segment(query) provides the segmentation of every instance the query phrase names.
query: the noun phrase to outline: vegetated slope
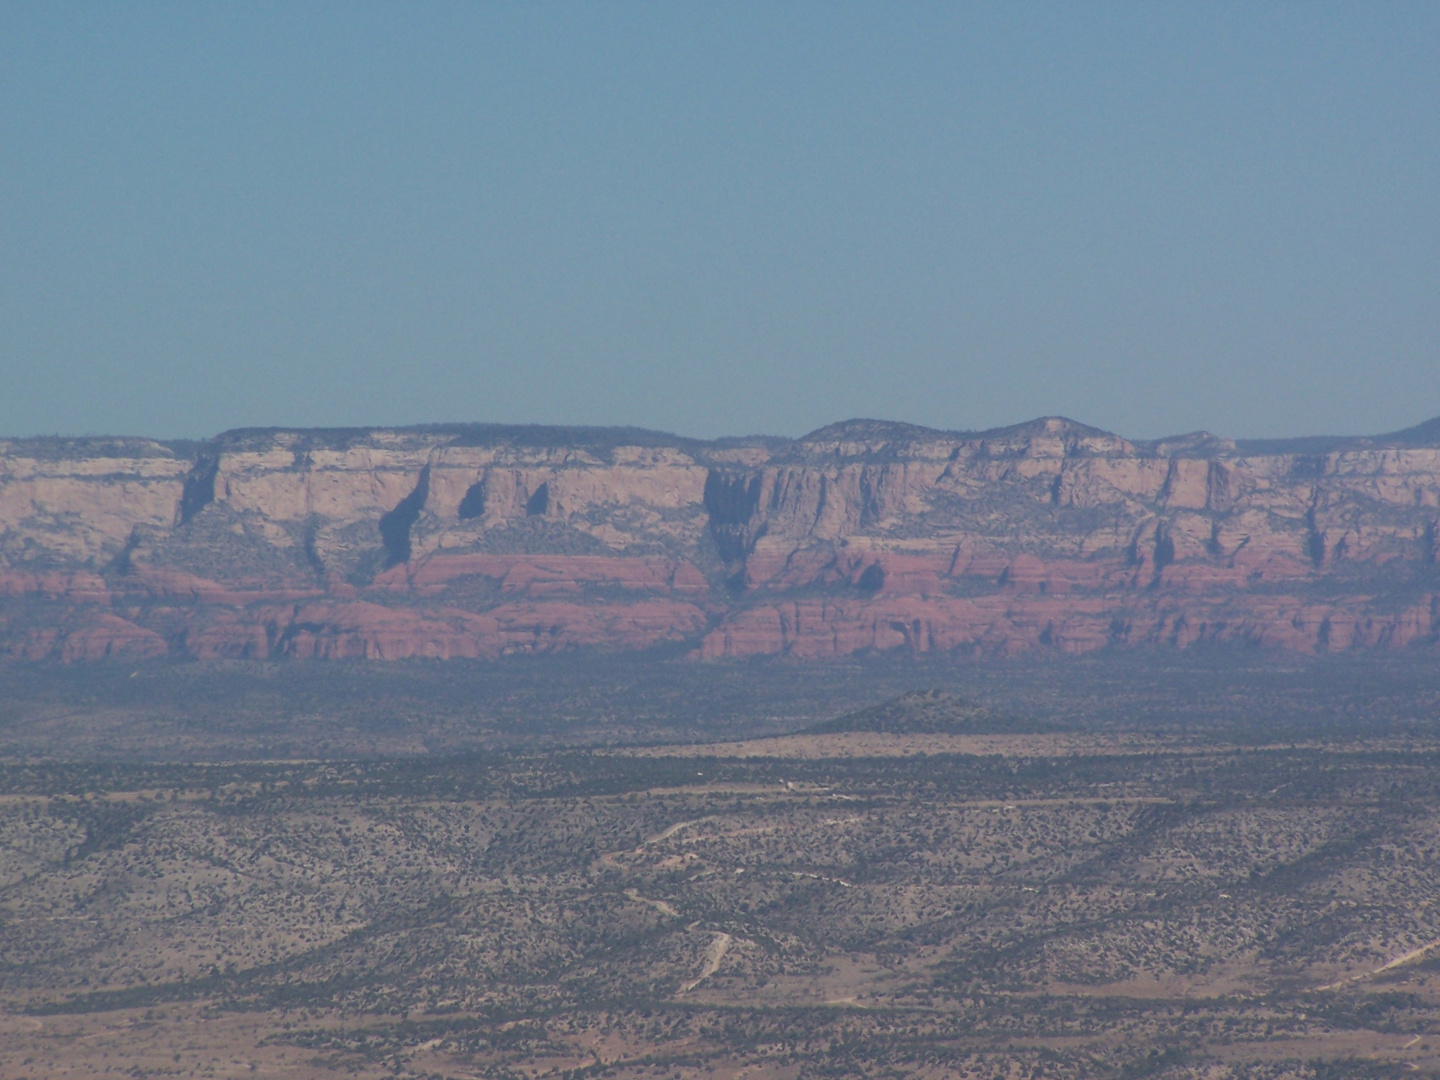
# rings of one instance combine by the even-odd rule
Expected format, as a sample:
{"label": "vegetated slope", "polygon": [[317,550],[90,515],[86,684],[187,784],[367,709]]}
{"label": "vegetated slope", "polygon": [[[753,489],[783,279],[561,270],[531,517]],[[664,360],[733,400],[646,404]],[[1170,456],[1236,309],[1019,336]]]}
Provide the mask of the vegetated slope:
{"label": "vegetated slope", "polygon": [[1034,726],[1017,719],[1003,718],[978,705],[940,690],[910,692],[883,703],[843,714],[809,727],[807,733],[818,734],[849,732],[871,732],[885,734],[963,734],[1026,730],[1034,730]]}
{"label": "vegetated slope", "polygon": [[1319,651],[1434,644],[1440,624],[1440,423],[1433,421],[1385,437],[1233,442],[1204,432],[1140,443],[1058,417],[968,434],[865,419],[832,425],[797,440],[753,438],[701,442],[643,430],[446,425],[403,429],[241,430],[198,444],[129,439],[40,439],[0,441],[0,654],[14,659],[184,656],[209,658],[474,657],[579,649],[658,650],[695,659],[779,655],[803,659],[897,650],[987,654],[1220,641]]}

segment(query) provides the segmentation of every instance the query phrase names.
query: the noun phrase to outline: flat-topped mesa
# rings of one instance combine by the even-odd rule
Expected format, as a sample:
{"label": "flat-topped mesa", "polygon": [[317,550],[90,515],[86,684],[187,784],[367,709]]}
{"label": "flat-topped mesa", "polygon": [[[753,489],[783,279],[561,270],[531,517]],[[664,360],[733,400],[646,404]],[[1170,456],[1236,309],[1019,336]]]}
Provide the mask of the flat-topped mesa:
{"label": "flat-topped mesa", "polygon": [[1440,625],[1440,419],[1381,437],[1230,441],[1205,432],[1139,442],[1053,416],[984,432],[952,432],[887,421],[846,420],[794,440],[760,437],[703,442],[640,429],[467,425],[322,430],[246,429],[196,443],[119,438],[0,440],[0,656],[81,660],[109,655],[475,657],[576,648],[660,648],[697,657],[783,654],[799,658],[893,649],[998,652],[1233,640],[1288,648],[1337,649],[1435,642]]}
{"label": "flat-topped mesa", "polygon": [[897,422],[857,419],[826,426],[795,440],[785,457],[803,460],[825,457],[837,459],[894,459],[949,458],[958,454],[985,454],[997,457],[1062,457],[1086,454],[1133,454],[1136,447],[1119,436],[1061,417],[1046,417],[1025,423],[979,432],[950,432]]}

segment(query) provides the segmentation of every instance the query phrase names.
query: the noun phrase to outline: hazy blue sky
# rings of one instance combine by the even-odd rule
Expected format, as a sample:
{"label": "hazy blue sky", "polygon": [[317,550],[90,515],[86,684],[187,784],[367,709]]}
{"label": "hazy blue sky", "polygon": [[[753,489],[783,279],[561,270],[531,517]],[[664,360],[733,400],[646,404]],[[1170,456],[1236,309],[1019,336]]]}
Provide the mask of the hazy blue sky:
{"label": "hazy blue sky", "polygon": [[855,414],[971,429],[1058,412],[1137,437],[1204,427],[1231,435],[1378,432],[1440,414],[1440,2],[1408,4],[474,4],[0,4],[0,433],[206,434],[241,425],[335,425],[465,420],[643,425],[703,436],[758,431],[793,434]]}

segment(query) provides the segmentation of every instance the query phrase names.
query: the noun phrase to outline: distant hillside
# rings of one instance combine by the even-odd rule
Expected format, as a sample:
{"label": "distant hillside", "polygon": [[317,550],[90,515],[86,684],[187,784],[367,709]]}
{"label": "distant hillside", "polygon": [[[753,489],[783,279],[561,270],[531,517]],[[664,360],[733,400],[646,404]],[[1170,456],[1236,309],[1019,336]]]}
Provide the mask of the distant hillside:
{"label": "distant hillside", "polygon": [[826,734],[852,732],[870,732],[888,734],[971,734],[1038,730],[1038,726],[1015,718],[1000,716],[981,706],[938,689],[908,692],[881,704],[850,712],[807,728],[809,734]]}

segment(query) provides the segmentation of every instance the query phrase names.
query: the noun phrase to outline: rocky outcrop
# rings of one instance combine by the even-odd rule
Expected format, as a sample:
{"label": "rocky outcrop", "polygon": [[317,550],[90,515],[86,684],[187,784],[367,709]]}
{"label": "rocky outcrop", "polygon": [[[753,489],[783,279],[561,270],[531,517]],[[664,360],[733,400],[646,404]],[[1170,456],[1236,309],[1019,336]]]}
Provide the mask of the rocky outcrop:
{"label": "rocky outcrop", "polygon": [[0,441],[0,656],[73,661],[113,657],[482,657],[583,648],[659,650],[699,658],[781,655],[810,659],[889,650],[997,653],[1226,641],[1317,651],[1433,644],[1440,635],[1440,421],[1378,438],[1235,442],[1201,432],[1142,444],[1056,417],[989,432],[955,433],[867,420],[834,425],[802,438],[695,441],[639,430],[456,426],[403,429],[236,431],[201,444],[122,439]]}

